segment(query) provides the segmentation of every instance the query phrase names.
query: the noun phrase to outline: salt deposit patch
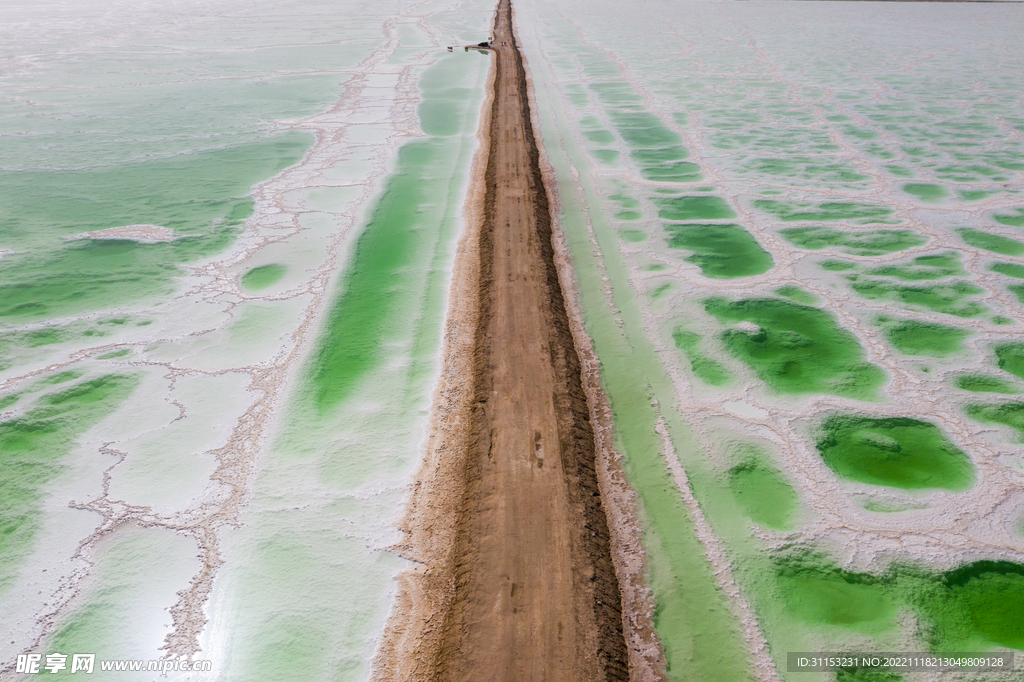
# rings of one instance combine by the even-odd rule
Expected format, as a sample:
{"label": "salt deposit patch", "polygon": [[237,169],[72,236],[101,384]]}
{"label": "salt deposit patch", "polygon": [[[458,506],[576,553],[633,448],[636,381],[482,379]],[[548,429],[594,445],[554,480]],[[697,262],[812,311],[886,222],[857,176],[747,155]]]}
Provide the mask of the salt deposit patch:
{"label": "salt deposit patch", "polygon": [[768,419],[769,415],[768,411],[746,402],[738,401],[727,401],[722,403],[722,408],[742,418],[761,421]]}
{"label": "salt deposit patch", "polygon": [[173,230],[162,226],[143,224],[137,224],[110,228],[78,234],[68,238],[71,239],[107,239],[130,240],[145,243],[169,242],[175,238]]}

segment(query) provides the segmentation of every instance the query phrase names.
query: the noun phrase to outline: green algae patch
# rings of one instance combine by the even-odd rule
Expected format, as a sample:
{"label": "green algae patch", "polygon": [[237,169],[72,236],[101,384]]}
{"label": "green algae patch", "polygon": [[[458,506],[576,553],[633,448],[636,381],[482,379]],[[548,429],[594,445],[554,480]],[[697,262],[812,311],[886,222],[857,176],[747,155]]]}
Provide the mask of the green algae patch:
{"label": "green algae patch", "polygon": [[25,345],[31,348],[59,343],[68,340],[72,336],[61,329],[57,328],[50,328],[30,332],[25,334],[21,337]]}
{"label": "green algae patch", "polygon": [[872,256],[888,254],[925,244],[929,238],[910,230],[845,231],[823,226],[781,229],[780,234],[797,248],[809,250],[819,250],[827,248],[834,248],[845,253],[858,256]]}
{"label": "green algae patch", "polygon": [[649,294],[652,299],[657,299],[661,298],[666,294],[672,289],[674,285],[671,282],[660,285],[652,289]]}
{"label": "green algae patch", "polygon": [[9,587],[16,573],[18,565],[31,550],[32,543],[39,526],[40,506],[45,486],[62,471],[61,460],[69,453],[78,437],[112,412],[116,406],[130,395],[138,383],[136,377],[121,375],[108,375],[80,383],[58,392],[45,395],[23,416],[0,422],[0,505],[0,593]]}
{"label": "green algae patch", "polygon": [[[353,246],[334,298],[327,308],[323,327],[304,368],[296,414],[305,414],[304,424],[321,424],[321,418],[353,394],[360,382],[385,372],[386,361],[396,353],[412,356],[404,381],[411,386],[432,373],[433,345],[441,331],[428,316],[434,314],[446,282],[449,240],[457,222],[450,213],[463,187],[462,164],[468,164],[468,139],[464,133],[477,90],[471,80],[484,73],[475,65],[468,71],[457,59],[432,66],[420,84],[425,99],[442,98],[449,106],[459,102],[458,126],[462,134],[409,141],[398,150],[397,161]],[[339,461],[331,465],[343,468],[351,464]],[[292,427],[291,434],[300,431],[302,427]]]}
{"label": "green algae patch", "polygon": [[42,386],[55,385],[66,383],[81,377],[83,375],[83,371],[70,370],[57,373],[42,379],[37,383]]}
{"label": "green algae patch", "polygon": [[904,417],[877,418],[852,415],[832,415],[821,426],[822,435],[815,445],[827,465],[841,477],[862,483],[900,488],[905,490],[940,489],[962,492],[973,486],[975,479],[974,467],[967,455],[950,442],[934,424]]}
{"label": "green algae patch", "polygon": [[784,222],[807,221],[825,222],[838,221],[851,221],[857,224],[868,224],[877,223],[892,224],[900,220],[893,218],[894,210],[889,207],[848,202],[827,202],[819,204],[795,202],[784,200],[760,199],[753,202],[754,207]]}
{"label": "green algae patch", "polygon": [[967,281],[959,280],[951,283],[926,286],[909,286],[878,279],[864,278],[858,275],[846,276],[853,290],[865,299],[897,302],[912,308],[925,309],[962,318],[973,318],[985,312],[986,308],[980,303],[970,298],[984,293],[983,289]]}
{"label": "green algae patch", "polygon": [[731,380],[731,375],[721,364],[707,356],[700,349],[702,337],[698,334],[678,328],[673,333],[673,339],[677,348],[683,351],[690,362],[691,368],[695,376],[705,383],[714,386],[723,386]]}
{"label": "green algae patch", "polygon": [[963,341],[970,336],[971,332],[965,329],[934,323],[911,320],[904,320],[881,317],[876,321],[885,331],[887,340],[898,350],[906,355],[940,357],[947,357],[964,351]]}
{"label": "green algae patch", "polygon": [[685,260],[700,267],[705,278],[728,279],[757,275],[768,271],[774,264],[773,259],[748,232],[738,225],[728,224],[670,224],[665,226],[669,247],[686,249],[694,253]]}
{"label": "green algae patch", "polygon": [[914,170],[898,165],[893,164],[882,166],[894,176],[900,178],[914,178]]}
{"label": "green algae patch", "polygon": [[715,298],[705,301],[705,310],[724,323],[746,322],[758,326],[757,331],[730,329],[721,334],[723,341],[730,352],[753,369],[760,379],[778,392],[791,394],[824,393],[864,400],[874,400],[886,378],[884,371],[865,361],[865,353],[854,335],[839,326],[833,316],[824,310],[779,299],[747,299],[736,301]]}
{"label": "green algae patch", "polygon": [[283,278],[287,270],[286,266],[279,264],[268,264],[253,268],[248,271],[241,277],[240,281],[243,288],[252,291],[258,291],[269,287],[275,284]]}
{"label": "green algae patch", "polygon": [[115,351],[98,356],[98,359],[105,360],[109,359],[113,359],[126,356],[131,352],[129,349],[123,349]]}
{"label": "green algae patch", "polygon": [[954,252],[943,253],[921,256],[900,264],[880,266],[867,270],[865,274],[878,277],[890,277],[905,281],[913,281],[934,280],[963,275],[967,274],[962,266],[959,253]]}
{"label": "green algae patch", "polygon": [[855,270],[857,269],[857,264],[852,262],[834,259],[830,259],[818,262],[818,266],[824,270],[830,272],[841,272]]}
{"label": "green algae patch", "polygon": [[222,225],[204,236],[184,238],[167,243],[142,244],[126,240],[82,240],[73,242],[49,258],[13,263],[0,279],[0,291],[3,295],[0,305],[0,316],[15,319],[34,319],[68,315],[171,294],[176,288],[175,278],[186,274],[177,266],[211,256],[225,249],[235,239],[238,229]]}
{"label": "green algae patch", "polygon": [[812,293],[802,288],[795,285],[785,285],[775,290],[777,295],[787,298],[802,304],[812,306],[820,303],[819,298]]}
{"label": "green algae patch", "polygon": [[668,198],[656,197],[652,199],[659,209],[659,216],[667,220],[678,221],[709,220],[726,220],[736,218],[736,214],[722,198],[714,196],[680,196]]}
{"label": "green algae patch", "polygon": [[127,324],[127,318],[115,318],[111,319],[95,319],[81,320],[58,325],[54,324],[30,331],[12,331],[0,334],[0,369],[5,369],[14,365],[37,361],[46,356],[47,346],[72,342],[84,342],[90,345],[97,345],[100,339],[109,335],[111,326],[121,326]]}
{"label": "green algae patch", "polygon": [[985,232],[971,228],[964,228],[957,231],[962,240],[970,246],[1007,256],[1017,256],[1024,255],[1024,243],[1014,239],[995,234]]}
{"label": "green algae patch", "polygon": [[979,190],[959,190],[958,193],[961,198],[966,201],[978,201],[997,194],[998,192]]}
{"label": "green algae patch", "polygon": [[1020,284],[1016,285],[1010,285],[1007,287],[1008,291],[1016,296],[1020,302],[1024,303],[1024,284]]}
{"label": "green algae patch", "polygon": [[645,179],[656,182],[668,182],[685,183],[702,181],[703,177],[699,165],[684,161],[677,161],[664,163],[643,165],[640,170],[641,176]]}
{"label": "green algae patch", "polygon": [[671,146],[662,148],[646,149],[637,149],[631,152],[631,156],[640,163],[654,165],[671,162],[685,160],[689,155],[688,150],[681,146]]}
{"label": "green algae patch", "polygon": [[421,207],[433,202],[428,191],[435,168],[443,165],[444,148],[441,141],[431,139],[408,143],[399,150],[397,170],[389,179],[383,193],[355,247],[352,261],[343,280],[341,294],[330,308],[324,331],[315,348],[308,375],[314,403],[321,412],[344,400],[351,392],[357,380],[382,361],[388,332],[402,323],[399,291],[412,286],[411,279],[417,276],[408,269],[424,236],[421,227]]}
{"label": "green algae patch", "polygon": [[704,178],[699,166],[691,162],[683,161],[690,155],[686,149],[677,145],[667,147],[640,149],[633,149],[631,156],[639,166],[642,178],[656,182],[666,182],[687,183],[698,182]]}
{"label": "green algae patch", "polygon": [[1005,394],[1019,394],[1020,390],[1011,383],[1000,378],[983,375],[963,375],[957,377],[953,385],[962,390],[973,392],[984,393],[982,392]]}
{"label": "green algae patch", "polygon": [[[892,631],[897,625],[897,615],[902,610],[911,610],[920,620],[921,635],[932,652],[983,651],[997,646],[1024,650],[1024,566],[1012,562],[983,560],[940,573],[917,566],[894,564],[881,576],[843,570],[824,557],[810,552],[802,556],[785,557],[776,560],[776,582],[790,616],[810,624],[836,626],[870,635],[878,635]],[[838,674],[836,679],[885,680],[892,677],[844,677]]]}
{"label": "green algae patch", "polygon": [[1018,432],[1018,442],[1024,442],[1024,403],[1004,403],[1002,404],[973,404],[965,406],[964,411],[966,415],[975,420],[987,424],[996,424],[1010,427]]}
{"label": "green algae patch", "polygon": [[1013,213],[1005,214],[995,214],[993,217],[995,221],[1003,225],[1014,227],[1024,227],[1024,208],[1013,209]]}
{"label": "green algae patch", "polygon": [[953,651],[1002,646],[1020,650],[1024,649],[1024,566],[1006,561],[978,561],[933,577],[915,576],[906,580],[925,584],[914,586],[913,600],[930,625],[927,637],[934,651]]}
{"label": "green algae patch", "polygon": [[790,560],[779,565],[776,579],[785,605],[792,616],[803,622],[819,626],[835,626],[869,634],[879,634],[892,630],[899,606],[888,593],[883,582],[870,574],[849,572],[826,564],[823,560]]}
{"label": "green algae patch", "polygon": [[1019,279],[1024,279],[1024,265],[1009,263],[998,262],[990,265],[989,269],[994,272]]}
{"label": "green algae patch", "polygon": [[641,102],[642,99],[628,82],[620,81],[608,81],[604,82],[590,83],[590,89],[597,94],[600,102],[613,107],[621,106],[630,103]]}
{"label": "green algae patch", "polygon": [[1007,343],[997,345],[993,349],[997,359],[998,367],[1003,370],[1019,378],[1024,379],[1024,343]]}
{"label": "green algae patch", "polygon": [[911,183],[902,185],[902,190],[906,193],[917,198],[922,201],[930,203],[937,203],[948,196],[947,192],[943,187],[939,185],[919,183]]}
{"label": "green algae patch", "polygon": [[727,475],[729,488],[737,504],[746,516],[756,524],[772,529],[785,531],[793,528],[797,520],[799,505],[799,498],[784,476],[769,460],[764,454],[755,448],[747,446],[742,449],[743,461],[732,468]]}
{"label": "green algae patch", "polygon": [[859,183],[869,180],[869,176],[858,173],[854,167],[844,162],[823,163],[812,157],[800,156],[786,158],[759,158],[751,160],[746,166],[745,170],[750,173],[773,176],[792,180],[796,178],[811,180],[822,183],[839,184],[848,184]]}

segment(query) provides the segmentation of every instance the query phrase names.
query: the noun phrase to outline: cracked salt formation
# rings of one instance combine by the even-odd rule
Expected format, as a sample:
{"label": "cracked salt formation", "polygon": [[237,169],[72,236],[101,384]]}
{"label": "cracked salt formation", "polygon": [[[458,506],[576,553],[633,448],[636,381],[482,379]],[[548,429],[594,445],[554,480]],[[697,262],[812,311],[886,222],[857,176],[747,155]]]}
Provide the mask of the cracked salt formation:
{"label": "cracked salt formation", "polygon": [[[388,338],[385,365],[361,390],[364,398],[309,435],[304,449],[330,450],[341,463],[376,471],[341,480],[341,467],[306,467],[313,483],[299,475],[282,476],[269,492],[255,472],[280,432],[280,413],[301,391],[300,371],[374,203],[403,145],[425,137],[416,108],[431,93],[419,83],[454,37],[468,40],[487,24],[486,11],[458,2],[400,7],[385,3],[223,3],[199,16],[172,5],[156,11],[127,2],[58,9],[44,2],[10,7],[7,90],[24,95],[5,125],[34,127],[30,135],[5,136],[5,159],[12,160],[0,190],[21,202],[5,216],[5,281],[34,297],[61,274],[84,272],[85,299],[72,286],[55,292],[48,308],[19,308],[9,295],[4,315],[0,439],[27,445],[20,434],[37,423],[61,428],[51,433],[45,495],[2,502],[20,518],[18,550],[3,552],[0,670],[8,670],[18,652],[74,648],[106,658],[155,659],[166,655],[215,660],[216,674],[291,680],[282,663],[294,655],[274,637],[298,609],[320,609],[325,592],[315,585],[275,593],[250,586],[299,574],[295,562],[250,562],[255,548],[273,548],[278,539],[344,534],[304,567],[320,575],[330,563],[333,588],[358,603],[339,603],[332,629],[338,645],[306,666],[365,668],[388,607],[389,582],[402,563],[385,551],[417,451],[438,342],[452,237],[457,227],[485,62],[458,68],[453,78],[464,86],[449,99],[458,114],[441,195],[432,195],[424,214],[441,236],[407,292],[420,317],[415,338]],[[112,376],[127,388],[73,409],[69,398]],[[110,268],[82,266],[94,254],[119,259],[118,279],[109,281]],[[148,255],[164,269],[149,273],[137,266]],[[31,117],[41,109],[53,113],[44,126]],[[236,632],[259,650],[239,649]],[[40,60],[35,55],[58,50],[61,58]],[[372,415],[390,402],[401,410]],[[328,527],[310,528],[309,515]],[[41,138],[52,144],[32,154]],[[65,234],[91,237],[64,242]]]}
{"label": "cracked salt formation", "polygon": [[[1024,453],[1020,448],[1023,237],[1019,6],[912,3],[842,3],[642,3],[626,12],[616,3],[517,0],[517,20],[537,99],[536,111],[561,215],[560,255],[573,261],[572,313],[592,339],[587,380],[608,394],[596,432],[636,491],[646,534],[625,537],[631,624],[637,633],[654,623],[670,672],[706,680],[781,679],[787,650],[1021,646],[1017,602],[1024,559]],[[18,520],[0,555],[0,671],[22,651],[73,647],[111,658],[210,657],[225,678],[294,680],[296,660],[310,678],[365,677],[402,562],[386,550],[420,450],[486,60],[472,53],[444,63],[443,45],[474,42],[488,27],[493,5],[442,0],[399,6],[395,3],[213,2],[202,16],[175,2],[157,9],[123,1],[67,6],[46,1],[5,5],[3,167],[0,435],[7,463],[44,442],[46,457],[0,508]],[[310,350],[343,315],[330,319],[381,193],[405,173],[432,188],[421,205],[433,231],[398,293],[385,334],[368,336],[378,351],[339,396],[318,390]],[[835,414],[933,424],[976,470],[970,490],[907,490],[845,478],[827,465],[816,445],[823,424]],[[834,383],[786,393],[787,362],[807,363],[806,344],[822,336],[746,318],[727,324],[707,311],[709,298],[725,309],[754,300],[821,319],[826,346],[840,337],[876,392],[837,390]],[[668,224],[732,232],[750,253],[765,252],[764,270],[715,279],[700,265],[725,253],[687,238],[672,248]],[[410,143],[445,148],[442,178],[401,160]],[[652,671],[663,662],[650,632],[635,643]],[[631,506],[621,488],[610,507]],[[787,501],[769,515],[763,499]]]}

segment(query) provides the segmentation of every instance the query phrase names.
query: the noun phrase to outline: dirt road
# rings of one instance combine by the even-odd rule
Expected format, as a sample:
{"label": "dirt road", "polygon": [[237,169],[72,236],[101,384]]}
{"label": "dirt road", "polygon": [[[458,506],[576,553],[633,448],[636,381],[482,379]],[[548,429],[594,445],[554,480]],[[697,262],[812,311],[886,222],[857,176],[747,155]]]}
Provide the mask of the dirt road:
{"label": "dirt road", "polygon": [[594,470],[594,442],[575,349],[553,259],[550,207],[541,177],[538,152],[531,124],[525,69],[514,38],[510,0],[500,0],[491,44],[496,59],[483,225],[480,242],[480,292],[475,359],[474,447],[469,452],[465,498],[458,529],[455,599],[446,624],[441,654],[443,680],[591,681],[626,678],[618,589],[610,557],[608,531]]}
{"label": "dirt road", "polygon": [[554,260],[550,209],[531,122],[526,71],[515,41],[510,0],[500,0],[492,36],[493,64],[489,111],[485,112],[486,163],[476,185],[476,220],[460,245],[432,441],[406,523],[410,540],[403,552],[420,563],[419,573],[401,578],[395,613],[378,657],[376,678],[386,680],[595,682],[628,679],[619,589],[611,558],[608,526],[595,471],[595,444],[581,371]]}

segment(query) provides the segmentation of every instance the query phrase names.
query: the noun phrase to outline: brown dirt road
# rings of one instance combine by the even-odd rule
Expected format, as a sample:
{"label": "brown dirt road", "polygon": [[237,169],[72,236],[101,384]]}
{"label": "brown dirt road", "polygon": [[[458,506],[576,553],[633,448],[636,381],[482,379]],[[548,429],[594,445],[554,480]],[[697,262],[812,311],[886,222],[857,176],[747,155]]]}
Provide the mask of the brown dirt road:
{"label": "brown dirt road", "polygon": [[455,680],[592,680],[627,679],[618,587],[610,555],[608,529],[594,471],[594,444],[580,368],[552,255],[550,210],[540,171],[539,155],[531,123],[525,70],[513,33],[510,0],[500,0],[491,44],[496,58],[483,228],[481,237],[480,312],[476,343],[475,451],[470,452],[467,487],[457,541],[456,595],[442,641],[443,678]]}
{"label": "brown dirt road", "polygon": [[378,655],[375,678],[396,680],[597,682],[629,679],[619,586],[612,561],[608,526],[595,469],[595,440],[576,350],[554,259],[551,213],[531,120],[526,71],[514,37],[510,0],[500,0],[493,31],[490,109],[485,113],[486,163],[477,192],[478,228],[462,239],[456,277],[464,284],[453,288],[446,354],[435,414],[435,432],[406,524],[411,541],[399,550],[422,565],[418,574],[401,579],[392,622]]}

